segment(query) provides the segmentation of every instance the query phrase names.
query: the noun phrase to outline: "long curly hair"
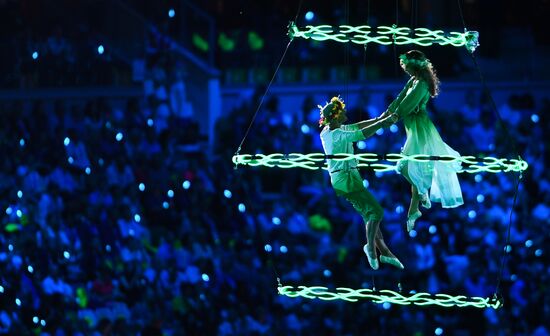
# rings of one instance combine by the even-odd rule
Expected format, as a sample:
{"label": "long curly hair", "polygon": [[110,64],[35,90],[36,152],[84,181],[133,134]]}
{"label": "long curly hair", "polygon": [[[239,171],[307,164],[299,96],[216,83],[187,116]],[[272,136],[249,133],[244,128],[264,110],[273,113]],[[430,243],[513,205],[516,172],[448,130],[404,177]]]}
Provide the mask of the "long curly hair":
{"label": "long curly hair", "polygon": [[411,50],[400,56],[401,61],[402,60],[410,74],[416,77],[424,80],[428,83],[430,95],[432,98],[437,96],[439,93],[439,88],[440,82],[435,69],[430,61],[423,52],[416,50]]}

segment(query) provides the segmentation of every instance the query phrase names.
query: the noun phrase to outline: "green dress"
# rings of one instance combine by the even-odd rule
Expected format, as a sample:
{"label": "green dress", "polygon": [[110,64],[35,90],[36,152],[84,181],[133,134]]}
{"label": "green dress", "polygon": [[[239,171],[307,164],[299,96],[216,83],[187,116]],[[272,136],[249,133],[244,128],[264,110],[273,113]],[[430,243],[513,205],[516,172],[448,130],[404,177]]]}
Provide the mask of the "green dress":
{"label": "green dress", "polygon": [[[402,149],[402,154],[410,155],[421,154],[433,156],[449,155],[455,157],[460,157],[460,154],[445,143],[427,114],[426,105],[430,98],[429,87],[426,81],[412,77],[398,96],[389,106],[388,110],[398,114],[403,121],[407,137],[406,141]],[[418,188],[419,195],[428,194],[432,202],[441,202],[443,208],[453,208],[463,204],[463,198],[457,174],[461,169],[460,163],[456,162],[451,163],[440,161],[419,162],[407,159],[402,159],[397,164],[397,172],[401,174],[406,167],[411,182]]]}

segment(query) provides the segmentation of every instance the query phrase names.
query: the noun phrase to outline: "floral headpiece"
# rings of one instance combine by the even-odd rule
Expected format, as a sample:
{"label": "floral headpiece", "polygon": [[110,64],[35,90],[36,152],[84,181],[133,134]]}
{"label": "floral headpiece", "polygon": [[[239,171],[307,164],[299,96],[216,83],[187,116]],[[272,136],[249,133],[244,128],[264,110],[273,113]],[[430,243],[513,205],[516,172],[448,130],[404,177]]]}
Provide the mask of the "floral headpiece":
{"label": "floral headpiece", "polygon": [[405,54],[401,54],[399,57],[405,65],[406,66],[409,64],[414,65],[419,68],[424,69],[424,68],[428,68],[431,64],[430,60],[426,58],[422,59],[418,59],[410,58]]}
{"label": "floral headpiece", "polygon": [[320,110],[319,128],[329,124],[333,118],[339,111],[345,108],[344,100],[339,97],[333,97],[330,102],[326,102],[325,106],[317,105]]}

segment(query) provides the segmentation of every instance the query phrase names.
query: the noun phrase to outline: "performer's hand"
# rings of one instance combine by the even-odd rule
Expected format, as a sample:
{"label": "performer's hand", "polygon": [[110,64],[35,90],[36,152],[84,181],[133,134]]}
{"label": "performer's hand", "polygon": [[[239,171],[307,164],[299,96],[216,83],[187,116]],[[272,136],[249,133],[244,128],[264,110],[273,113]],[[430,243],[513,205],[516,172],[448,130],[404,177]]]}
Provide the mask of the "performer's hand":
{"label": "performer's hand", "polygon": [[388,116],[390,113],[388,110],[386,110],[378,117],[381,119],[382,119]]}
{"label": "performer's hand", "polygon": [[387,116],[381,120],[381,126],[385,128],[390,126],[394,123],[391,116]]}

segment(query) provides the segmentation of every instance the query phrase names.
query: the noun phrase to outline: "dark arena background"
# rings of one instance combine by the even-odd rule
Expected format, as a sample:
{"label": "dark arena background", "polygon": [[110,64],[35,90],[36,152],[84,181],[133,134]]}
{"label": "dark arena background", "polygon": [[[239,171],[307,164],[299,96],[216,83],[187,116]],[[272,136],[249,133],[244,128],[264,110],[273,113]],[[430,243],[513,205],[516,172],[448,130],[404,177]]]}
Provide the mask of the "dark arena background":
{"label": "dark arena background", "polygon": [[[548,28],[550,1],[444,0],[249,1],[197,0],[1,0],[0,131],[2,160],[0,174],[0,334],[9,335],[549,335],[550,176],[546,170],[550,157],[550,34]],[[364,221],[349,203],[335,194],[327,170],[283,167],[296,154],[324,153],[319,136],[319,108],[336,95],[345,101],[350,124],[381,115],[409,79],[399,66],[399,55],[416,48],[427,54],[441,81],[441,93],[428,103],[428,113],[445,142],[462,155],[485,163],[500,158],[493,170],[465,162],[458,176],[465,204],[448,210],[435,202],[407,233],[406,225],[411,187],[386,158],[400,152],[407,136],[401,120],[353,146],[356,154],[373,153],[388,169],[380,171],[374,163],[360,171],[364,184],[385,210],[380,226],[388,245],[405,266],[403,270],[384,264],[373,271],[362,248],[366,241]],[[418,27],[447,34],[477,31],[479,46],[453,46],[433,37],[426,45],[399,42],[397,33],[363,44],[349,41],[351,34],[342,33],[342,40],[320,40],[320,32],[301,37],[288,33],[292,21],[300,32],[311,26],[329,25],[341,33],[343,25],[372,27],[371,38],[384,27],[409,27],[408,38]],[[233,155],[282,153],[274,164],[259,165],[256,159],[234,164]],[[529,167],[506,169],[511,160],[524,160]],[[468,305],[478,298],[491,306]],[[340,288],[359,290],[347,297]],[[313,168],[324,165],[322,154]]]}

